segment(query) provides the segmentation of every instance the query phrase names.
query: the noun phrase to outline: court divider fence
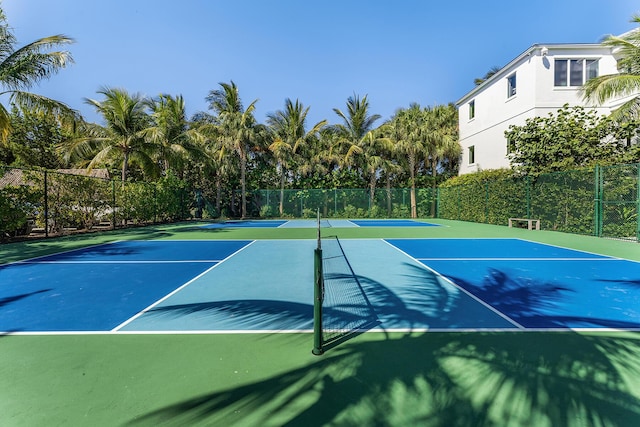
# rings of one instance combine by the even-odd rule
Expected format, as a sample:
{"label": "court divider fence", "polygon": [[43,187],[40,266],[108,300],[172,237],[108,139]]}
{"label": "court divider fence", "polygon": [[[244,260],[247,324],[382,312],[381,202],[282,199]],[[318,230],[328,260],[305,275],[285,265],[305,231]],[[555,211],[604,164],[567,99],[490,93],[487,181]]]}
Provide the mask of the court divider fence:
{"label": "court divider fence", "polygon": [[[410,218],[413,202],[419,218],[434,217],[506,226],[510,217],[540,219],[542,229],[636,241],[640,242],[640,163],[591,168],[454,186],[442,185],[437,188],[417,188],[413,196],[410,188],[376,188],[373,193],[368,189],[264,189],[247,192],[248,210],[252,217],[271,218],[314,218],[318,209],[323,218]],[[45,236],[62,234],[75,230],[110,229],[136,224],[161,223],[195,218],[214,219],[218,217],[213,200],[207,200],[200,189],[189,188],[186,183],[169,174],[155,183],[125,182],[80,170],[67,171],[35,170],[0,167],[0,238],[29,235],[35,230]],[[240,212],[238,192],[225,205],[230,215]]]}

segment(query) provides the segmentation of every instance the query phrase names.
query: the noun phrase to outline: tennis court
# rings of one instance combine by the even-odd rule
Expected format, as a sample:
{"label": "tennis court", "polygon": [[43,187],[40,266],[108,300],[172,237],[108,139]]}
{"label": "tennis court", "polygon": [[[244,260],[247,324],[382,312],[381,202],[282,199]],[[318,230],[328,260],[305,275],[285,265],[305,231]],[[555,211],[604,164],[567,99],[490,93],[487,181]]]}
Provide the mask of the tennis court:
{"label": "tennis court", "polygon": [[337,294],[335,305],[327,307],[327,318],[359,320],[361,324],[321,356],[312,356],[314,319],[313,252],[316,245],[314,220],[276,220],[178,225],[0,247],[5,264],[0,265],[0,377],[4,383],[0,408],[1,425],[577,425],[635,425],[640,419],[640,251],[635,243],[440,220],[321,220],[324,245],[337,240],[350,268],[335,274],[356,284],[367,305],[346,298],[347,290],[325,289]]}

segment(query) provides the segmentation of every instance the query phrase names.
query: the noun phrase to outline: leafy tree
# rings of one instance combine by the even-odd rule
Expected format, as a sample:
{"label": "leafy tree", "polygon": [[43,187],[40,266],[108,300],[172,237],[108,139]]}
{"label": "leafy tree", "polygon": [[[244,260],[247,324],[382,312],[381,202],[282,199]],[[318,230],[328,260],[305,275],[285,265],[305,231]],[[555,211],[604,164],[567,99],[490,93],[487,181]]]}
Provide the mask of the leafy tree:
{"label": "leafy tree", "polygon": [[57,145],[61,144],[69,135],[54,116],[43,111],[31,110],[21,111],[14,107],[11,114],[12,130],[8,139],[8,145],[15,157],[15,165],[21,166],[40,167],[51,169],[56,169],[62,167],[62,160],[56,151]]}
{"label": "leafy tree", "polygon": [[416,219],[417,215],[416,186],[416,177],[418,173],[421,159],[426,155],[423,134],[426,130],[423,110],[418,103],[414,103],[407,109],[401,109],[397,111],[388,124],[386,132],[395,139],[395,144],[396,154],[406,170],[409,172],[411,192],[410,193],[411,217]]}
{"label": "leafy tree", "polygon": [[121,163],[121,176],[123,183],[127,180],[130,162],[136,162],[148,176],[157,176],[158,168],[153,159],[154,144],[146,141],[144,132],[151,124],[150,118],[146,112],[144,99],[138,94],[131,95],[123,89],[103,88],[97,92],[105,97],[102,101],[88,99],[84,100],[103,116],[106,123],[105,127],[91,126],[87,128],[87,135],[73,139],[64,144],[61,149],[66,159],[71,159],[74,155],[80,158],[91,158],[88,167],[92,168],[117,158]]}
{"label": "leafy tree", "polygon": [[[640,118],[640,99],[637,95],[640,90],[640,28],[639,28],[619,36],[610,35],[604,39],[603,44],[619,51],[617,55],[621,58],[618,62],[619,73],[599,76],[589,80],[583,85],[582,89],[585,100],[591,101],[601,104],[610,99],[630,95],[636,95],[633,99],[629,100],[615,111],[613,115],[613,119],[628,118],[636,119]],[[631,22],[640,24],[640,15],[634,15]]]}
{"label": "leafy tree", "polygon": [[357,94],[347,99],[347,114],[334,107],[334,111],[344,122],[335,126],[337,148],[343,166],[354,167],[361,172],[363,178],[367,180],[370,190],[370,197],[373,201],[376,184],[378,170],[383,164],[381,153],[389,142],[383,138],[377,138],[373,132],[375,122],[382,117],[378,114],[369,114],[369,103],[366,95],[361,99]]}
{"label": "leafy tree", "polygon": [[311,142],[328,122],[325,119],[317,123],[308,131],[306,131],[306,121],[309,107],[305,108],[297,99],[294,104],[290,99],[285,99],[285,109],[267,115],[267,122],[273,136],[273,142],[269,145],[269,149],[273,154],[277,162],[280,175],[280,191],[279,214],[283,216],[284,191],[286,176],[296,159],[295,158],[303,147]]}
{"label": "leafy tree", "polygon": [[[9,95],[9,102],[17,105],[24,109],[34,109],[77,119],[77,113],[64,104],[46,97],[29,92],[27,91],[39,82],[50,77],[73,62],[72,55],[67,51],[48,51],[54,48],[73,43],[73,39],[63,35],[55,35],[38,39],[26,45],[16,48],[17,40],[6,20],[4,12],[0,7],[0,95]],[[6,107],[0,104],[0,141],[5,143],[11,129],[11,116]]]}
{"label": "leafy tree", "polygon": [[604,163],[612,163],[622,151],[623,147],[619,140],[612,138],[612,121],[604,116],[598,116],[594,110],[587,110],[583,107],[570,107],[566,105],[555,114],[550,113],[547,117],[536,117],[528,119],[524,125],[520,126],[511,125],[505,133],[509,146],[509,158],[513,167],[525,174],[536,174],[577,168],[591,165],[597,162]]}
{"label": "leafy tree", "polygon": [[233,81],[229,83],[220,83],[220,89],[210,91],[206,99],[209,103],[209,109],[217,114],[216,120],[219,132],[221,144],[220,155],[224,157],[228,151],[232,152],[238,157],[240,164],[241,202],[241,217],[245,218],[247,214],[246,189],[246,180],[247,160],[257,133],[257,124],[253,115],[257,101],[255,100],[245,109],[241,101],[237,87]]}
{"label": "leafy tree", "polygon": [[498,72],[500,71],[501,67],[497,66],[492,66],[482,78],[478,78],[474,79],[474,83],[477,87],[478,86],[483,83],[494,75]]}
{"label": "leafy tree", "polygon": [[[457,162],[461,152],[461,148],[458,139],[458,128],[457,124],[458,120],[457,110],[453,104],[439,105],[432,108],[427,108],[423,111],[426,117],[426,129],[424,134],[425,142],[425,149],[427,156],[427,160],[430,164],[432,179],[432,195],[435,195],[437,183],[437,177],[439,164],[446,158],[450,163]],[[435,197],[432,197],[431,210],[431,216],[435,216]]]}
{"label": "leafy tree", "polygon": [[189,129],[186,114],[185,102],[182,96],[175,97],[166,94],[162,94],[156,98],[145,101],[151,112],[152,124],[141,132],[142,136],[149,142],[156,147],[156,155],[165,175],[171,169],[181,177],[186,160],[199,152],[195,143],[201,136],[196,129]]}

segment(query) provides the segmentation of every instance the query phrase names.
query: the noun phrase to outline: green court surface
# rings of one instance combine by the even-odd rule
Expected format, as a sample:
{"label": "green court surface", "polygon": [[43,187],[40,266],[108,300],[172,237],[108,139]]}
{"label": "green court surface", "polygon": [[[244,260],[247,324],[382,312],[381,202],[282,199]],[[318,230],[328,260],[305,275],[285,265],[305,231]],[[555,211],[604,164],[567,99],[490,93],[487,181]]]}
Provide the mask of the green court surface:
{"label": "green court surface", "polygon": [[[7,330],[0,338],[0,425],[5,426],[283,426],[640,426],[640,332],[633,330],[579,330],[515,330],[363,332],[319,356],[314,356],[312,333],[291,331],[287,333],[234,331],[222,333],[190,331],[145,333],[130,331],[87,333],[15,333]],[[340,239],[487,238],[514,238],[639,262],[640,246],[636,243],[565,234],[431,219],[441,227],[362,227],[323,229],[323,234],[337,235]],[[204,229],[193,223],[185,223],[0,246],[0,261],[7,263],[109,242],[128,240],[244,240],[315,239],[314,228],[238,228]],[[12,301],[0,299],[0,316],[12,307]],[[640,287],[640,275],[624,281]]]}

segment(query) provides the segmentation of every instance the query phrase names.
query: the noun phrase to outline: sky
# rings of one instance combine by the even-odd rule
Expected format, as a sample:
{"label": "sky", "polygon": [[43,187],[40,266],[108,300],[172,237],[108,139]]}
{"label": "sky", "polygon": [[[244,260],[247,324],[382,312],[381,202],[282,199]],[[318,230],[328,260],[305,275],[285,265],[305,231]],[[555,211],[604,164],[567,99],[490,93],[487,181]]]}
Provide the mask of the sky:
{"label": "sky", "polygon": [[324,119],[333,124],[342,122],[333,108],[345,111],[349,96],[368,97],[370,113],[382,115],[377,125],[392,117],[397,110],[415,103],[425,106],[454,103],[474,87],[474,79],[483,76],[492,67],[505,65],[535,43],[596,43],[609,34],[620,34],[636,27],[630,20],[640,9],[637,0],[487,0],[54,0],[0,0],[19,47],[49,35],[64,34],[76,42],[64,48],[71,52],[75,63],[30,90],[63,102],[77,110],[90,122],[104,123],[85,99],[103,100],[98,91],[105,87],[126,89],[129,93],[152,97],[160,94],[183,95],[188,115],[208,110],[207,95],[224,83],[235,82],[245,107],[257,99],[255,117],[264,124],[267,114],[284,109],[285,99],[298,100],[309,109],[307,128]]}

